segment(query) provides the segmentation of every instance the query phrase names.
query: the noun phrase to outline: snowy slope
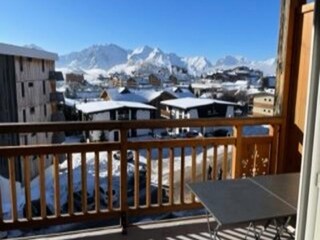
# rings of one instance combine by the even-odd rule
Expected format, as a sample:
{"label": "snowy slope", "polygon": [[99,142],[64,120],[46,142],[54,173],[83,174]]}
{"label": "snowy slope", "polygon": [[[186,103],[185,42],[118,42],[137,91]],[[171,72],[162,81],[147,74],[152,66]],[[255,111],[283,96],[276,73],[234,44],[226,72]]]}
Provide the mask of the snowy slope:
{"label": "snowy slope", "polygon": [[74,52],[66,55],[62,55],[57,63],[57,67],[64,67],[75,68],[90,69],[95,68],[108,69],[116,65],[126,63],[128,54],[130,54],[131,51],[126,50],[114,44],[107,44],[103,45],[94,45],[78,52]]}

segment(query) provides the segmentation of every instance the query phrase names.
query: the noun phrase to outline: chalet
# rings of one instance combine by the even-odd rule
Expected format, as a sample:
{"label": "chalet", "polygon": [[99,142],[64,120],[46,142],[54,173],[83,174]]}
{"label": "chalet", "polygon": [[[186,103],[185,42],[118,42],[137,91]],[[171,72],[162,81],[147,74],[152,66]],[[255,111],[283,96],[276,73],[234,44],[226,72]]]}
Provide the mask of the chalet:
{"label": "chalet", "polygon": [[[147,120],[151,119],[154,114],[151,113],[156,110],[154,107],[149,105],[137,102],[127,101],[97,101],[95,102],[83,103],[76,105],[76,109],[82,114],[82,119],[86,121],[117,120]],[[111,141],[119,141],[119,133],[116,129],[112,131],[90,131],[90,137],[92,141],[97,141],[101,140],[102,134],[106,140]],[[148,134],[150,131],[143,129],[133,130],[129,131],[129,136],[134,137]]]}
{"label": "chalet", "polygon": [[196,97],[199,97],[204,94],[217,92],[217,91],[221,89],[221,82],[219,81],[210,82],[207,80],[203,82],[192,83],[191,86],[191,88],[193,92]]}
{"label": "chalet", "polygon": [[255,116],[273,116],[274,114],[274,103],[275,103],[274,99],[274,95],[269,93],[264,93],[262,94],[256,95],[253,99],[253,104],[252,115]]}
{"label": "chalet", "polygon": [[85,80],[83,74],[73,73],[66,73],[66,77],[65,77],[67,85],[68,84],[83,84]]}
{"label": "chalet", "polygon": [[[224,101],[212,99],[196,98],[188,97],[186,98],[182,98],[171,100],[164,101],[160,102],[166,107],[166,110],[162,112],[162,117],[166,119],[194,119],[201,118],[222,117],[234,117],[234,107],[241,107],[238,104],[231,102]],[[184,129],[176,128],[176,134],[180,133]],[[184,128],[188,131],[191,130],[188,128]]]}
{"label": "chalet", "polygon": [[214,99],[194,98],[188,97],[186,98],[181,98],[172,100],[162,101],[161,104],[165,105],[167,110],[170,114],[170,119],[189,119],[200,118],[221,117],[227,117],[227,108],[236,106],[240,107],[240,105],[233,102],[223,101]]}
{"label": "chalet", "polygon": [[161,79],[154,74],[150,74],[149,77],[149,81],[150,85],[152,85],[154,87],[160,87],[161,85]]}
{"label": "chalet", "polygon": [[126,86],[129,88],[137,88],[139,84],[137,80],[137,79],[130,77],[126,82]]}
{"label": "chalet", "polygon": [[101,94],[100,93],[100,98],[104,99],[106,101],[112,100],[113,101],[131,101],[135,102],[146,103],[148,102],[144,97],[137,94],[136,93],[135,91],[130,89],[126,87],[122,87],[118,88],[112,88],[103,90]]}
{"label": "chalet", "polygon": [[165,88],[164,90],[170,93],[176,97],[177,98],[183,98],[190,97],[194,97],[193,93],[188,89],[190,88],[179,87],[175,86],[173,87]]}
{"label": "chalet", "polygon": [[[58,58],[57,54],[45,51],[0,43],[0,111],[0,122],[46,122],[50,121],[57,111],[57,104],[58,98],[56,90],[56,80],[62,80],[61,74],[54,73],[55,67],[55,62]],[[0,135],[0,145],[17,145],[40,144],[52,143],[52,134],[48,133],[27,134],[23,133],[18,136],[8,135]],[[38,162],[36,157],[31,162],[31,177],[37,176],[38,171]],[[7,168],[8,170],[7,161],[0,160],[0,174],[4,176],[8,176]],[[17,175],[17,179],[22,179],[22,162],[17,160],[17,165],[16,169]],[[46,164],[51,164],[48,160]]]}

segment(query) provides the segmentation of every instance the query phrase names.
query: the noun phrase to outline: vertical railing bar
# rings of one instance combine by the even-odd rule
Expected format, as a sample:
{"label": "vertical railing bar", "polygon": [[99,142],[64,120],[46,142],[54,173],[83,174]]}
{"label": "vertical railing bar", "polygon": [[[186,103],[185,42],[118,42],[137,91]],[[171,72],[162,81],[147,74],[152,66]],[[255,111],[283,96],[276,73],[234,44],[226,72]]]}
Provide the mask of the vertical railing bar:
{"label": "vertical railing bar", "polygon": [[181,167],[180,178],[180,200],[181,204],[184,204],[185,202],[184,190],[185,186],[185,151],[184,147],[181,147],[181,164],[180,169]]}
{"label": "vertical railing bar", "polygon": [[73,165],[72,154],[68,153],[67,155],[67,159],[68,177],[68,211],[69,215],[73,215],[74,213],[74,204],[73,187]]}
{"label": "vertical railing bar", "polygon": [[147,151],[147,171],[146,188],[146,206],[149,207],[150,207],[151,203],[151,169],[152,171],[151,166],[151,155],[150,148],[148,148]]}
{"label": "vertical railing bar", "polygon": [[46,218],[47,215],[46,210],[46,198],[45,183],[46,185],[45,178],[45,168],[44,155],[40,155],[39,159],[38,157],[39,163],[39,176],[40,194],[40,201],[41,217],[42,219]]}
{"label": "vertical railing bar", "polygon": [[174,149],[172,148],[169,149],[169,155],[170,157],[169,162],[170,160],[169,171],[169,205],[171,205],[171,207],[174,203]]}
{"label": "vertical railing bar", "polygon": [[202,172],[202,181],[206,181],[207,179],[207,168],[206,170],[207,166],[207,147],[205,146],[204,145],[202,149],[203,153],[203,157]]}
{"label": "vertical railing bar", "polygon": [[218,151],[218,147],[219,146],[215,145],[212,147],[214,148],[213,151],[213,164],[212,175],[212,179],[215,180],[216,180],[217,176],[217,165]]}
{"label": "vertical railing bar", "polygon": [[1,187],[0,189],[0,223],[4,222],[3,221],[3,213],[2,202],[2,198]]}
{"label": "vertical railing bar", "polygon": [[82,189],[82,198],[81,196],[82,202],[82,212],[85,213],[87,212],[87,176],[86,159],[86,154],[85,152],[81,152],[81,171]]}
{"label": "vertical railing bar", "polygon": [[10,194],[11,198],[11,203],[12,208],[11,210],[12,218],[13,222],[16,222],[18,218],[17,213],[17,201],[16,188],[15,171],[15,158],[13,157],[11,157],[8,159],[9,163],[9,170],[10,186],[11,190]]}
{"label": "vertical railing bar", "polygon": [[53,156],[54,168],[54,189],[55,197],[54,195],[55,209],[55,216],[58,217],[60,216],[61,209],[60,204],[60,187],[59,170],[59,159],[57,155],[55,155]]}
{"label": "vertical railing bar", "polygon": [[233,131],[236,138],[236,143],[233,147],[232,160],[232,178],[237,178],[241,177],[241,163],[243,143],[243,139],[242,135],[243,127],[242,125],[236,125],[233,127]]}
{"label": "vertical railing bar", "polygon": [[227,175],[228,161],[228,145],[224,145],[224,152],[223,167],[223,179],[226,179]]}
{"label": "vertical railing bar", "polygon": [[135,155],[135,159],[134,166],[135,164],[134,181],[134,206],[136,209],[139,208],[139,200],[140,190],[139,192],[140,186],[140,180],[139,161],[140,161],[139,156],[139,151],[138,149],[134,151]]}
{"label": "vertical railing bar", "polygon": [[99,152],[97,151],[95,151],[95,209],[98,214],[100,211],[100,165]]}
{"label": "vertical railing bar", "polygon": [[272,125],[270,128],[270,133],[269,133],[273,138],[271,146],[271,150],[270,157],[268,165],[268,173],[275,174],[277,173],[278,161],[277,155],[278,151],[279,141],[278,143],[279,131],[280,130],[279,125]]}
{"label": "vertical railing bar", "polygon": [[25,156],[23,157],[24,165],[24,179],[25,189],[26,207],[26,216],[27,220],[31,220],[32,218],[31,198],[30,178],[30,167],[29,156]]}
{"label": "vertical railing bar", "polygon": [[162,148],[158,148],[158,202],[159,206],[162,206],[163,202],[162,201],[162,187],[163,189],[162,183],[162,179],[163,163],[163,159]]}
{"label": "vertical railing bar", "polygon": [[110,151],[108,151],[108,191],[107,189],[108,193],[108,210],[111,211],[113,207],[113,202],[112,185],[112,152]]}
{"label": "vertical railing bar", "polygon": [[127,183],[127,155],[128,147],[127,145],[128,141],[127,136],[128,138],[128,129],[124,128],[120,128],[120,138],[121,142],[120,153],[120,200],[120,206],[121,216],[120,220],[122,228],[122,232],[125,233],[127,232],[128,219],[128,204],[127,197],[128,199],[127,192],[128,188]]}
{"label": "vertical railing bar", "polygon": [[[196,149],[193,145],[192,150],[192,165],[191,170],[192,168],[191,174],[192,174],[191,178],[192,182],[195,182],[196,178]],[[192,192],[192,202],[195,202],[195,196]]]}

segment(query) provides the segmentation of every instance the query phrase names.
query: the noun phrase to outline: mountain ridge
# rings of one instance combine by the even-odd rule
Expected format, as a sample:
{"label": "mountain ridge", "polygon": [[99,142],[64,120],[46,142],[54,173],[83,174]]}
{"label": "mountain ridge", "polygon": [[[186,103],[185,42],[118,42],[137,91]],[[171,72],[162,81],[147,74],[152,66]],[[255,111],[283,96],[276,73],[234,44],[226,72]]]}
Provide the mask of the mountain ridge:
{"label": "mountain ridge", "polygon": [[174,67],[177,67],[187,69],[189,74],[195,76],[199,76],[206,73],[215,71],[217,69],[228,69],[239,66],[247,66],[254,69],[258,69],[262,71],[267,75],[273,75],[275,72],[275,58],[272,58],[261,61],[256,61],[250,60],[242,56],[236,56],[228,55],[218,59],[214,64],[204,56],[186,57],[181,57],[174,53],[166,53],[159,48],[154,48],[147,45],[130,50],[111,43],[112,44],[96,44],[83,49],[77,52],[73,52],[69,54],[61,55],[57,63],[57,67],[67,69],[81,69],[85,70],[96,69],[102,69],[109,73],[121,72],[130,75],[137,72],[142,68],[153,73],[162,69],[171,73]]}

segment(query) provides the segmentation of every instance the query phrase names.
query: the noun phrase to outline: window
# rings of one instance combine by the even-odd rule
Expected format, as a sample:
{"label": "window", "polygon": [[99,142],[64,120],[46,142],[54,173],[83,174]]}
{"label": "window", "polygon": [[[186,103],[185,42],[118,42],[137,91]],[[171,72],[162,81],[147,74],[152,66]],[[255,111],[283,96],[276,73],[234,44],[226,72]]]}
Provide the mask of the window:
{"label": "window", "polygon": [[26,110],[24,108],[23,113],[23,122],[26,122]]}
{"label": "window", "polygon": [[32,107],[30,109],[30,114],[34,114],[35,113],[35,109],[36,108]]}
{"label": "window", "polygon": [[20,71],[23,72],[23,59],[21,56],[19,59]]}
{"label": "window", "polygon": [[44,79],[42,83],[43,91],[44,96],[46,93],[46,82]]}
{"label": "window", "polygon": [[45,62],[43,58],[42,60],[42,72],[46,71],[45,70]]}
{"label": "window", "polygon": [[33,82],[29,82],[28,85],[28,87],[33,87],[34,86]]}
{"label": "window", "polygon": [[21,86],[21,93],[22,97],[25,97],[25,93],[24,84],[22,81]]}
{"label": "window", "polygon": [[47,107],[45,103],[44,108],[44,116],[47,116]]}
{"label": "window", "polygon": [[26,135],[25,134],[24,139],[25,145],[28,145],[28,136]]}

